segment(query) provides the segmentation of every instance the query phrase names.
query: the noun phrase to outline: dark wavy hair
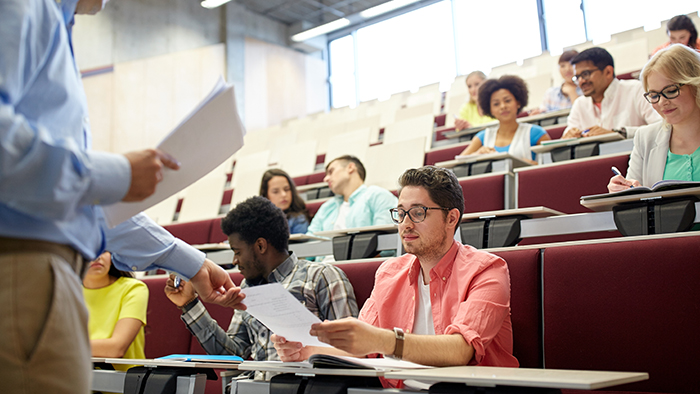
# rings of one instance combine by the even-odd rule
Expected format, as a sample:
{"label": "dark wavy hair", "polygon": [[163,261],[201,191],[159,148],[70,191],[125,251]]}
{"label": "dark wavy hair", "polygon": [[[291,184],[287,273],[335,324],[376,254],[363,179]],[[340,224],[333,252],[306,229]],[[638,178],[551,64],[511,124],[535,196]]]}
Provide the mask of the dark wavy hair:
{"label": "dark wavy hair", "polygon": [[[459,220],[455,230],[456,231],[464,211],[465,202],[463,195],[463,190],[455,174],[451,171],[444,168],[432,166],[425,166],[415,169],[408,169],[400,176],[398,181],[400,186],[399,195],[404,187],[409,186],[415,186],[422,187],[426,189],[430,197],[439,207],[459,210]],[[448,212],[443,210],[443,214],[446,218]]]}
{"label": "dark wavy hair", "polygon": [[574,57],[571,61],[572,66],[584,61],[589,61],[594,64],[596,68],[602,71],[608,66],[612,66],[614,71],[614,62],[613,58],[609,52],[603,48],[597,47],[593,47],[585,50],[580,53]]}
{"label": "dark wavy hair", "polygon": [[325,169],[327,173],[328,168],[333,162],[338,161],[344,161],[346,167],[349,162],[354,163],[357,169],[358,174],[363,182],[366,176],[366,171],[364,166],[358,158],[354,156],[348,155],[344,155],[334,159],[326,165]]}
{"label": "dark wavy hair", "polygon": [[690,36],[687,47],[688,46],[694,49],[697,49],[696,45],[697,43],[698,33],[696,28],[692,21],[688,16],[684,15],[678,15],[671,18],[667,24],[667,35],[672,31],[686,30],[690,32]]}
{"label": "dark wavy hair", "polygon": [[263,175],[260,187],[260,195],[268,199],[268,184],[271,179],[276,176],[283,176],[288,182],[292,196],[291,202],[288,209],[283,212],[288,216],[286,217],[294,217],[303,215],[310,222],[310,216],[305,204],[305,203],[298,193],[295,184],[289,175],[284,171],[280,169],[271,169],[266,171]]}
{"label": "dark wavy hair", "polygon": [[240,203],[223,218],[221,224],[222,231],[228,236],[235,233],[248,245],[254,244],[257,239],[263,238],[279,252],[286,252],[288,249],[288,241],[290,234],[287,219],[282,210],[275,206],[271,201],[264,197],[260,196],[254,196]]}
{"label": "dark wavy hair", "polygon": [[523,79],[517,76],[511,75],[504,75],[497,79],[490,79],[483,82],[479,88],[478,103],[484,114],[492,118],[496,117],[492,115],[490,107],[492,94],[501,89],[507,89],[515,98],[519,102],[518,113],[528,104],[528,90],[527,85]]}

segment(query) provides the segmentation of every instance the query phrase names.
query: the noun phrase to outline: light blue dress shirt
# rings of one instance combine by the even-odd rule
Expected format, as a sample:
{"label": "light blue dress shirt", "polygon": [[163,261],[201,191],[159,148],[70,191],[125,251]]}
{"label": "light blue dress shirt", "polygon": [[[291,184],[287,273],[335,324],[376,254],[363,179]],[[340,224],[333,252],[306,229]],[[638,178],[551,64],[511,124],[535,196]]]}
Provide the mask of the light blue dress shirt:
{"label": "light blue dress shirt", "polygon": [[[393,224],[390,214],[389,209],[396,208],[398,204],[398,199],[391,192],[377,186],[370,186],[362,185],[356,191],[352,193],[348,200],[350,206],[345,220],[346,228],[352,228],[383,224]],[[312,234],[316,232],[323,231],[333,230],[339,211],[340,206],[343,202],[343,195],[338,195],[325,202],[314,216],[306,233]]]}
{"label": "light blue dress shirt", "polygon": [[123,155],[92,151],[86,100],[78,69],[73,57],[70,35],[77,0],[1,0],[0,5],[0,237],[43,240],[71,246],[88,259],[94,259],[105,247],[117,256],[116,265],[123,269],[126,261],[131,269],[147,269],[160,264],[168,257],[167,267],[190,277],[199,270],[205,257],[198,251],[186,250],[189,246],[172,238],[169,233],[141,214],[112,230],[105,231],[101,210],[97,204],[106,205],[120,201],[128,190],[131,179],[131,165]]}

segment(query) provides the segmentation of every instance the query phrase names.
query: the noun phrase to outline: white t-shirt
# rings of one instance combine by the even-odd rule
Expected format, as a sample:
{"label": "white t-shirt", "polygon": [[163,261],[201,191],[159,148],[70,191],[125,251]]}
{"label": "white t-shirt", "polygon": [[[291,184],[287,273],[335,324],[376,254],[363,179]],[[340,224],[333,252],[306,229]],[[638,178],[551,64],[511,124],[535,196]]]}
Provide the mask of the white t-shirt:
{"label": "white t-shirt", "polygon": [[350,208],[350,205],[348,201],[344,201],[340,206],[338,211],[338,215],[334,224],[334,230],[339,230],[347,228],[346,223],[346,218]]}
{"label": "white t-shirt", "polygon": [[413,330],[413,334],[428,335],[435,335],[433,316],[431,307],[430,288],[430,284],[424,284],[423,272],[421,268],[418,279],[419,285],[418,301],[416,304],[416,312]]}

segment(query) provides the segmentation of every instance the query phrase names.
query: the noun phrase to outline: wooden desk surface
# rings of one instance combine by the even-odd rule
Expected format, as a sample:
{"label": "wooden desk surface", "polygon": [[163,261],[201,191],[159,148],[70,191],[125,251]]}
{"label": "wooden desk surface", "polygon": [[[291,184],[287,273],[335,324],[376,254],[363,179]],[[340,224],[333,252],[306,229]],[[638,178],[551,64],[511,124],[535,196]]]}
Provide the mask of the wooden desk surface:
{"label": "wooden desk surface", "polygon": [[362,227],[334,230],[323,231],[314,233],[314,235],[321,237],[334,238],[332,237],[350,234],[355,234],[365,232],[377,231],[391,233],[399,231],[397,225],[393,224],[381,224],[375,225]]}
{"label": "wooden desk surface", "polygon": [[464,383],[470,386],[493,387],[499,385],[546,388],[591,390],[649,379],[648,373],[568,370],[516,368],[486,367],[470,366],[438,368],[417,370],[407,370],[385,373],[384,377],[388,379],[408,379],[455,383]]}
{"label": "wooden desk surface", "polygon": [[545,217],[565,215],[564,213],[542,206],[532,207],[502,210],[468,213],[463,214],[462,221],[477,219],[509,216],[518,215],[525,215],[531,218],[541,218]]}
{"label": "wooden desk surface", "polygon": [[92,357],[92,363],[122,364],[131,365],[141,365],[145,366],[166,367],[191,368],[205,368],[222,369],[237,370],[240,364],[221,362],[196,362],[176,361],[164,359],[136,359],[114,358],[102,358]]}
{"label": "wooden desk surface", "polygon": [[539,154],[548,152],[558,148],[596,142],[610,142],[623,140],[626,139],[618,133],[608,133],[602,135],[579,138],[573,138],[545,141],[545,143],[531,147],[532,151]]}
{"label": "wooden desk surface", "polygon": [[478,154],[474,154],[466,156],[461,156],[453,160],[435,163],[436,167],[451,168],[461,164],[466,164],[484,161],[507,160],[512,160],[513,164],[513,168],[531,166],[531,164],[518,157],[513,156],[507,152],[496,152],[498,153]]}
{"label": "wooden desk surface", "polygon": [[277,363],[271,361],[263,362],[246,361],[241,363],[238,369],[241,370],[264,371],[283,373],[293,373],[299,375],[309,376],[320,375],[354,376],[363,377],[376,377],[384,375],[386,371],[374,369],[348,369],[326,368],[313,368],[298,366],[285,365],[281,362]]}

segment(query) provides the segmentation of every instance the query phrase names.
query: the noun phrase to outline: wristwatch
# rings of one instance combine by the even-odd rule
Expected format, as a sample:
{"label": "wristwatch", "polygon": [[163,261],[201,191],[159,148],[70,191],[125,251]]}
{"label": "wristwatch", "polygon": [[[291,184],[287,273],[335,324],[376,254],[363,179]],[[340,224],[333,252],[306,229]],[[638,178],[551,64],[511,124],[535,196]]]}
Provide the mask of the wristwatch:
{"label": "wristwatch", "polygon": [[401,360],[403,356],[403,349],[405,336],[404,332],[401,328],[395,327],[393,330],[395,334],[396,341],[395,348],[393,356],[395,358]]}

